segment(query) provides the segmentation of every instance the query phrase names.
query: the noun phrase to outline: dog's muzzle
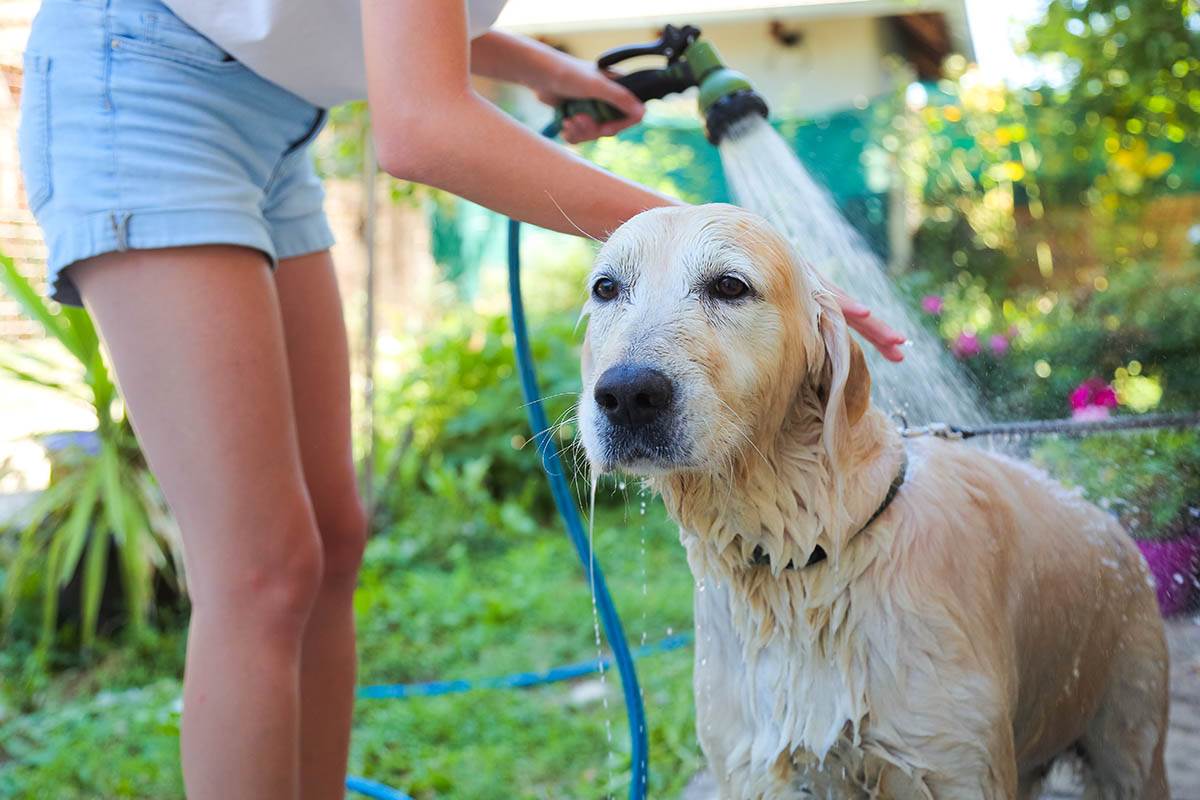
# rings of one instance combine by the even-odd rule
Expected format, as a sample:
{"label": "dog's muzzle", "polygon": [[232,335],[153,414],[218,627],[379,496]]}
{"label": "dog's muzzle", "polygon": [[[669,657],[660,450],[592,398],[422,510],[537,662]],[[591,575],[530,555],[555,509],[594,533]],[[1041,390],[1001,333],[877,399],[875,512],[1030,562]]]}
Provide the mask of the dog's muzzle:
{"label": "dog's muzzle", "polygon": [[599,437],[609,466],[634,467],[647,464],[662,466],[678,463],[682,456],[675,433],[678,421],[678,394],[674,382],[659,370],[643,365],[624,363],[609,368],[597,379],[593,392],[593,398],[603,418]]}

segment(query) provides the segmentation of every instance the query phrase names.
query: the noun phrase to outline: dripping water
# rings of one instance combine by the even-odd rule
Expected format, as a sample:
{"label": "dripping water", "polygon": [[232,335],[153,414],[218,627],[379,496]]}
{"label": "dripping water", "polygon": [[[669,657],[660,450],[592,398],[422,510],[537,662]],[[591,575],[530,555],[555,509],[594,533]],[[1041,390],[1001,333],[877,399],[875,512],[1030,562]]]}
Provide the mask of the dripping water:
{"label": "dripping water", "polygon": [[593,470],[590,476],[588,534],[588,577],[591,599],[594,637],[599,668],[600,691],[605,729],[607,752],[605,761],[607,772],[607,786],[612,786],[614,782],[613,767],[614,760],[612,727],[607,684],[607,669],[605,668],[603,646],[596,593],[595,574],[595,536],[596,500],[599,477]]}

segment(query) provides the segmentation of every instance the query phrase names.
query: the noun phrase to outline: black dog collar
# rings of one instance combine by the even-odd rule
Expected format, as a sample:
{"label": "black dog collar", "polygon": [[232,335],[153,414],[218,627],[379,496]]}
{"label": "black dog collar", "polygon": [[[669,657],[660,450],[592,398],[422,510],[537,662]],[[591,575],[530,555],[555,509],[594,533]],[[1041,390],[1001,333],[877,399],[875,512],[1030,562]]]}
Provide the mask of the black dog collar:
{"label": "black dog collar", "polygon": [[[903,454],[899,469],[880,505],[855,535],[861,534],[883,514],[895,499],[906,478],[908,463],[907,454]],[[753,552],[751,562],[751,566],[770,566],[770,558],[760,546],[756,546]],[[827,554],[821,546],[817,544],[803,568],[811,567],[827,559]],[[790,560],[784,569],[795,569],[795,563]]]}

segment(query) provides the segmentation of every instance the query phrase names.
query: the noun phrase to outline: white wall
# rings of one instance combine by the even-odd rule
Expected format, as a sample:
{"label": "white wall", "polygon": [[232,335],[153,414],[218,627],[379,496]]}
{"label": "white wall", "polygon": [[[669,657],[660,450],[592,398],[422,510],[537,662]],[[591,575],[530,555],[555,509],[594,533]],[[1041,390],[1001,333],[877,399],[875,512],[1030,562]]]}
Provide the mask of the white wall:
{"label": "white wall", "polygon": [[[779,116],[810,116],[850,107],[857,97],[869,98],[888,90],[882,60],[885,53],[883,22],[877,18],[844,16],[815,20],[782,20],[787,29],[803,32],[803,40],[795,47],[786,47],[772,38],[766,18],[743,21],[710,21],[702,26],[704,38],[716,45],[726,64],[745,73]],[[655,38],[655,29],[638,29],[569,33],[547,36],[551,41],[565,45],[572,54],[591,59],[610,48],[635,41],[648,41]]]}

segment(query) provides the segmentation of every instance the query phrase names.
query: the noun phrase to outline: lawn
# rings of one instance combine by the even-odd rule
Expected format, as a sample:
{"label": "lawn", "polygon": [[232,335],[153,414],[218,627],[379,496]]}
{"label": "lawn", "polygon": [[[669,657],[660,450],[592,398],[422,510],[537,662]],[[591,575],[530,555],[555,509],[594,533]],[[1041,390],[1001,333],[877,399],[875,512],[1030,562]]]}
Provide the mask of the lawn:
{"label": "lawn", "polygon": [[[362,684],[482,677],[590,659],[597,655],[588,584],[563,534],[552,526],[519,535],[499,529],[491,546],[474,549],[456,543],[453,531],[472,519],[449,519],[444,556],[412,558],[403,538],[384,532],[371,542],[356,603]],[[528,690],[487,690],[446,697],[358,701],[353,741],[351,772],[403,788],[418,798],[594,798],[623,794],[629,771],[629,746],[618,682],[612,675],[602,697],[580,690],[581,680]],[[158,634],[136,650],[112,649],[81,669],[70,670],[35,688],[29,712],[0,725],[0,798],[183,798],[177,755],[183,634]],[[598,512],[594,543],[634,645],[691,628],[691,583],[675,528],[653,499],[641,515],[641,498],[636,495]],[[649,656],[638,663],[650,727],[652,797],[674,797],[701,763],[693,730],[690,648]],[[11,675],[19,654],[10,652],[3,667]]]}

